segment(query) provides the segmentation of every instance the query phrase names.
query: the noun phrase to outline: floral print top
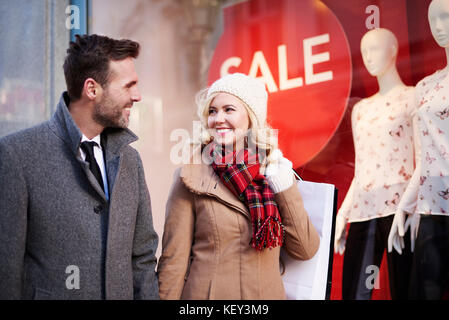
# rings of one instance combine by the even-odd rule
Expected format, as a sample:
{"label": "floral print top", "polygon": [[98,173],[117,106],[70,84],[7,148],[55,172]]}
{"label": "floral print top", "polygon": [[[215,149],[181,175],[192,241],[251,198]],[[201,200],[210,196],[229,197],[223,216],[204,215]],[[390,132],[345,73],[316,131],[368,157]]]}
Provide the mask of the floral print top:
{"label": "floral print top", "polygon": [[416,114],[413,119],[415,129],[416,168],[410,183],[399,205],[399,209],[411,213],[449,215],[449,75],[448,70],[441,70],[419,81],[415,88],[417,107]]}
{"label": "floral print top", "polygon": [[351,115],[355,152],[355,168],[353,180],[339,211],[348,222],[359,222],[394,214],[401,198],[414,172],[414,155],[412,117],[415,106],[415,96],[413,87],[397,86],[384,95],[378,94],[360,101],[355,105]]}

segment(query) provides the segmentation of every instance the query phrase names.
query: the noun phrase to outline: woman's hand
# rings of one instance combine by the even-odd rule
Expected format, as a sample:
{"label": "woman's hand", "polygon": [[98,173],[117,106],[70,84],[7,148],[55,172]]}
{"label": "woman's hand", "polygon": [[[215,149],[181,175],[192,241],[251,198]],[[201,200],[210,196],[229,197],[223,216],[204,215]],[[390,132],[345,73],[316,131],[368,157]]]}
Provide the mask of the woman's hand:
{"label": "woman's hand", "polygon": [[268,158],[269,163],[265,171],[265,175],[267,179],[270,186],[274,193],[278,193],[286,190],[293,185],[294,178],[292,164],[292,162],[285,158],[284,158],[282,153],[279,149],[275,149],[275,150],[271,152]]}

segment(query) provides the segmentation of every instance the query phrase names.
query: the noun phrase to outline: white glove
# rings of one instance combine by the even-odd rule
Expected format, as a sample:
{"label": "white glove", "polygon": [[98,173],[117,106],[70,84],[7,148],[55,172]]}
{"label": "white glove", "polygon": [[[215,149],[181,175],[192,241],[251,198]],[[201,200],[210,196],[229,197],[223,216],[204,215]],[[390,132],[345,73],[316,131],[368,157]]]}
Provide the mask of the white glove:
{"label": "white glove", "polygon": [[346,228],[347,224],[346,220],[343,216],[342,214],[338,214],[336,218],[335,236],[334,241],[334,252],[343,255],[344,251],[345,251],[346,235]]}
{"label": "white glove", "polygon": [[292,162],[285,158],[284,159],[282,152],[278,149],[273,150],[268,158],[269,163],[265,170],[265,175],[267,179],[270,186],[274,193],[278,193],[286,190],[293,185],[294,178],[292,166]]}
{"label": "white glove", "polygon": [[405,233],[404,228],[405,212],[399,209],[395,214],[389,234],[388,239],[388,252],[392,252],[393,248],[400,254],[402,254],[402,250],[405,246],[403,237]]}

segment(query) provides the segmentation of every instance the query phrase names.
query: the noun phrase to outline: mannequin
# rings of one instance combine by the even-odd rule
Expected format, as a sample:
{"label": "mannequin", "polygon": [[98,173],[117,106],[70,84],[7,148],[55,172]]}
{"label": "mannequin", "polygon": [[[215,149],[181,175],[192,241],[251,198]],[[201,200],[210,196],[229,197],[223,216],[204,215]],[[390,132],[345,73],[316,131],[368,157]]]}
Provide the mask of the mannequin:
{"label": "mannequin", "polygon": [[[354,299],[367,300],[371,298],[372,288],[369,284],[370,273],[367,268],[373,265],[380,266],[383,254],[387,246],[387,239],[399,199],[405,190],[412,175],[414,167],[413,158],[413,135],[411,121],[414,99],[413,87],[404,86],[396,68],[398,45],[397,39],[391,31],[381,28],[368,31],[361,40],[361,50],[363,61],[369,73],[377,78],[379,91],[372,96],[361,100],[355,105],[351,115],[355,152],[355,170],[353,180],[337,216],[335,239],[335,251],[341,254],[345,251],[343,271],[343,299]],[[403,299],[407,297],[409,279],[408,270],[410,263],[410,255],[394,253],[387,254],[391,294],[393,299]],[[351,224],[346,240],[346,223]]]}
{"label": "mannequin", "polygon": [[[413,118],[413,123],[415,135],[416,167],[410,183],[398,206],[391,229],[388,242],[389,251],[394,249],[400,253],[404,247],[404,231],[410,228],[411,249],[414,251],[410,293],[410,298],[419,299],[436,299],[447,298],[449,293],[449,153],[449,94],[449,66],[423,79],[415,86],[417,110]],[[447,62],[449,59],[449,0],[434,0],[429,5],[428,16],[432,34],[439,46],[445,49]]]}

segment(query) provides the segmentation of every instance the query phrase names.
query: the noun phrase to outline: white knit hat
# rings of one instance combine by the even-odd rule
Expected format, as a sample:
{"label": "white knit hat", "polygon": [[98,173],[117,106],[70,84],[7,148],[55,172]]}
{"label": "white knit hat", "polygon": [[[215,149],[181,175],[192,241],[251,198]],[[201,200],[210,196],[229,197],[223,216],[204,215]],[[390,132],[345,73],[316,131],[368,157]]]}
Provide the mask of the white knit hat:
{"label": "white knit hat", "polygon": [[207,93],[207,100],[210,101],[211,94],[222,92],[232,94],[244,102],[254,114],[260,126],[265,123],[267,116],[267,103],[268,95],[264,83],[260,80],[251,77],[241,73],[232,73],[234,74],[229,74],[217,80],[212,84]]}

